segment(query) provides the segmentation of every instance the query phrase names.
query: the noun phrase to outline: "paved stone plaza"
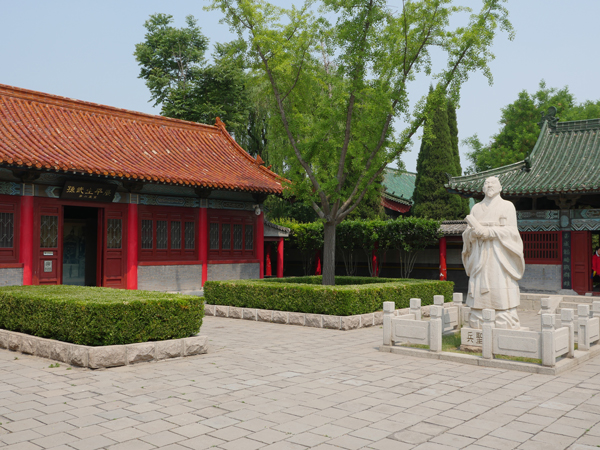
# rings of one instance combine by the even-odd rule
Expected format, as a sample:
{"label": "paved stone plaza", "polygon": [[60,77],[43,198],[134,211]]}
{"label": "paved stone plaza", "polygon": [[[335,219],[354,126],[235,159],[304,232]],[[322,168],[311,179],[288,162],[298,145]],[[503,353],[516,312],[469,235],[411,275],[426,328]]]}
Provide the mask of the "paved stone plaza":
{"label": "paved stone plaza", "polygon": [[5,450],[66,449],[181,450],[213,448],[230,450],[275,449],[377,449],[381,450],[430,449],[593,449],[600,445],[600,357],[575,370],[556,377],[477,367],[377,352],[383,336],[381,327],[342,331],[207,317],[200,333],[210,338],[208,355],[95,371],[68,366],[52,367],[53,361],[0,349],[0,448]]}

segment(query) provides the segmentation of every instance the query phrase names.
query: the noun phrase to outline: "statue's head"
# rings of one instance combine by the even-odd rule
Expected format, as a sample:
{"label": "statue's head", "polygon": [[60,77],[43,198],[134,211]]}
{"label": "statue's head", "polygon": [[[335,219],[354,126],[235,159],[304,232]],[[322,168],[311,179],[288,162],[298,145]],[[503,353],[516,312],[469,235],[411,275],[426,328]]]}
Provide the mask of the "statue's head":
{"label": "statue's head", "polygon": [[486,178],[483,188],[483,192],[487,198],[492,198],[498,195],[502,191],[502,187],[498,178],[494,176]]}

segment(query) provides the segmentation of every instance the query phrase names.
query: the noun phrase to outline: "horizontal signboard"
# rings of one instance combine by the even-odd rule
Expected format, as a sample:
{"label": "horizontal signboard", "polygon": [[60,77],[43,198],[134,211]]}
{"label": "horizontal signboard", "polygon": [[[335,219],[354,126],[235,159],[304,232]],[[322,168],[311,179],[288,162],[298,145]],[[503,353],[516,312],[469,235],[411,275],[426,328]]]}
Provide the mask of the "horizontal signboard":
{"label": "horizontal signboard", "polygon": [[67,181],[64,186],[60,198],[63,199],[84,200],[104,202],[112,202],[114,198],[117,189],[117,185],[72,181]]}

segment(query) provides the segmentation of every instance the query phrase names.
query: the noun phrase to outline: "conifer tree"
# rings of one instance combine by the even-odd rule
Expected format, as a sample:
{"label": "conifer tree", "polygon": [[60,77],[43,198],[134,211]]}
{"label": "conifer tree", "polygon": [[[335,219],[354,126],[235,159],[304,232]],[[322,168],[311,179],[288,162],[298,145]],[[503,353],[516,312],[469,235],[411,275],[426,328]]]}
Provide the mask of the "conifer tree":
{"label": "conifer tree", "polygon": [[442,92],[431,90],[427,102],[427,118],[425,123],[423,137],[417,163],[417,173],[413,198],[414,204],[411,211],[414,216],[441,220],[464,219],[463,204],[461,197],[447,192],[444,185],[448,180],[446,173],[454,174],[457,169],[453,151],[452,141],[448,119],[447,99]]}
{"label": "conifer tree", "polygon": [[[451,99],[448,99],[447,104],[447,108],[448,122],[452,147],[452,153],[454,161],[454,172],[449,172],[450,175],[455,176],[462,176],[462,168],[460,159],[458,130],[456,108]],[[462,210],[457,212],[458,218],[461,219],[465,217],[469,212],[469,200],[465,198],[461,198],[461,202]]]}

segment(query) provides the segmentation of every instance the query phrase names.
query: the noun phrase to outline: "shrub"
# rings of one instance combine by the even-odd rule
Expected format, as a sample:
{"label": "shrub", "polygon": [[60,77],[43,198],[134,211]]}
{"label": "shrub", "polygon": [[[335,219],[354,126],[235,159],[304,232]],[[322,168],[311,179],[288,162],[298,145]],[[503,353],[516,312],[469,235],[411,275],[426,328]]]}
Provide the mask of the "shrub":
{"label": "shrub", "polygon": [[444,295],[445,301],[451,301],[454,283],[448,281],[359,277],[335,277],[336,286],[321,286],[321,276],[288,278],[261,280],[207,281],[204,286],[204,293],[207,304],[319,314],[336,315],[343,316],[370,313],[381,310],[384,301],[394,301],[397,308],[409,307],[409,298],[421,298],[423,305],[433,304],[433,295]]}
{"label": "shrub", "polygon": [[13,286],[0,288],[0,328],[76,344],[98,346],[183,338],[196,334],[200,328],[204,311],[203,301],[200,297],[145,291],[122,290],[94,287],[62,286]]}

